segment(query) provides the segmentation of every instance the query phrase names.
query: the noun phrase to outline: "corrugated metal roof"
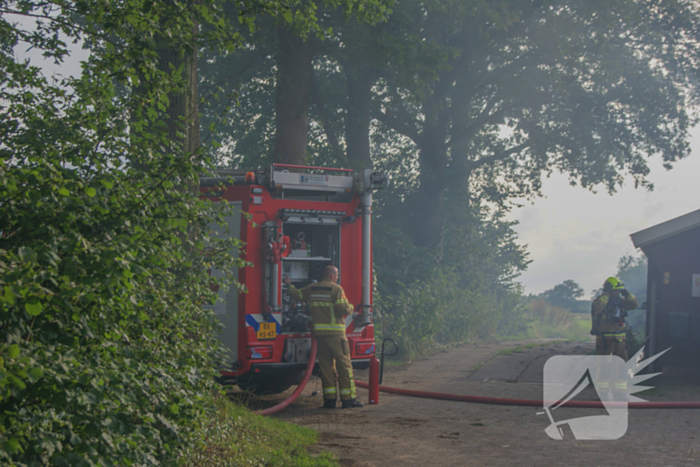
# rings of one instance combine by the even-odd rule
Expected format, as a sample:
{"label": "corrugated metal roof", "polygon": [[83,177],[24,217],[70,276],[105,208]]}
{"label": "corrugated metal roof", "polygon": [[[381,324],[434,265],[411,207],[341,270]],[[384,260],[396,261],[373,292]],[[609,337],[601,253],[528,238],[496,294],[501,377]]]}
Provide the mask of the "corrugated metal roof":
{"label": "corrugated metal roof", "polygon": [[645,229],[635,233],[631,234],[631,238],[636,248],[643,248],[651,244],[678,234],[696,227],[700,227],[700,209]]}

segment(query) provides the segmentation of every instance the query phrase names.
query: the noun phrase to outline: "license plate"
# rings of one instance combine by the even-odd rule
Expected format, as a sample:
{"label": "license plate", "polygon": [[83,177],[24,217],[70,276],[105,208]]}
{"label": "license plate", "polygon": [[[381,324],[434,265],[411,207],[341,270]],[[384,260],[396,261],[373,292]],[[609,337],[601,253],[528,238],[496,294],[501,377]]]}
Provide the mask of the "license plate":
{"label": "license plate", "polygon": [[257,337],[259,340],[270,339],[275,339],[277,336],[276,327],[276,323],[264,322],[259,324],[259,329],[257,332]]}

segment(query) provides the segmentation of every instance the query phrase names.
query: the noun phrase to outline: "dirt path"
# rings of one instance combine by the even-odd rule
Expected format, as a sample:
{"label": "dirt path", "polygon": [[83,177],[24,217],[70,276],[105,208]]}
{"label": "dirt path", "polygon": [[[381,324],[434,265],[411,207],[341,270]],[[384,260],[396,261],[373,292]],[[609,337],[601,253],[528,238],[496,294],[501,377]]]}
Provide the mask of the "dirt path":
{"label": "dirt path", "polygon": [[[600,465],[629,466],[661,465],[700,466],[700,410],[660,409],[630,410],[628,433],[620,439],[612,441],[576,441],[571,436],[561,441],[551,440],[543,430],[550,424],[546,415],[536,415],[542,408],[485,405],[404,397],[380,393],[380,404],[352,410],[325,410],[318,407],[322,404],[321,395],[312,396],[313,391],[320,390],[320,381],[315,377],[295,404],[277,416],[281,419],[314,428],[321,433],[318,449],[336,452],[344,466],[370,466],[383,467],[413,465],[449,466],[486,466]],[[420,390],[523,399],[542,399],[542,369],[547,358],[554,355],[590,354],[594,343],[549,343],[540,341],[536,347],[522,347],[529,342],[470,345],[443,351],[402,368],[386,370],[383,385]],[[666,385],[638,395],[649,400],[700,400],[700,390],[696,387]],[[590,414],[590,409],[558,409],[568,411],[565,419]],[[366,404],[367,391],[358,388],[359,397]],[[356,374],[358,380],[367,380],[367,371]],[[271,398],[282,400],[287,393]]]}

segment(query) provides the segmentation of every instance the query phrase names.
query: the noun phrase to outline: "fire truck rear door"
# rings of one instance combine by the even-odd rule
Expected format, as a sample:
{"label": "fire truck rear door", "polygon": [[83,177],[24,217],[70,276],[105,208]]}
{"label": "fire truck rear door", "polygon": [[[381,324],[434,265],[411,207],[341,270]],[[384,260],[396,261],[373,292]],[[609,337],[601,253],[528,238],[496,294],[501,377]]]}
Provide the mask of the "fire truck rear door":
{"label": "fire truck rear door", "polygon": [[[218,338],[230,352],[227,356],[227,363],[235,362],[238,358],[237,352],[238,336],[238,290],[230,285],[225,295],[223,290],[218,291],[219,299],[216,304],[205,307],[213,310],[216,316],[220,321],[224,327],[219,334]],[[241,202],[230,202],[235,214],[225,218],[226,226],[221,226],[213,223],[210,227],[213,232],[211,236],[220,235],[238,238],[240,237],[241,220],[242,216],[241,212]],[[211,276],[219,278],[223,277],[223,272],[212,267]],[[236,267],[232,272],[233,278],[238,279],[238,269]],[[236,250],[231,252],[232,257],[237,258],[240,253]]]}

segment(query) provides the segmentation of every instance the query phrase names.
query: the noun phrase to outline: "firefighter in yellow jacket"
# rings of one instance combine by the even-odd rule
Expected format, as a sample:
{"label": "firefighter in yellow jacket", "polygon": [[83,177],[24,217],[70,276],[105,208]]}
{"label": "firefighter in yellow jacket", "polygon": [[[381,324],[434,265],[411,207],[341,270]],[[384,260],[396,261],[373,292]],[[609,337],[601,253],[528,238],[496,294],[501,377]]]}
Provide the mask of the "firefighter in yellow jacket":
{"label": "firefighter in yellow jacket", "polygon": [[[626,325],[625,320],[627,312],[638,307],[638,300],[630,292],[626,290],[623,283],[614,277],[610,277],[605,280],[603,287],[603,293],[593,301],[591,312],[592,322],[591,334],[596,335],[596,354],[601,355],[612,355],[620,357],[627,363],[628,357],[626,346]],[[610,364],[605,365],[598,369],[596,379],[599,390],[605,392],[612,387],[613,396],[620,396],[623,401],[627,396],[627,376],[626,365],[618,364],[611,360]]]}
{"label": "firefighter in yellow jacket", "polygon": [[296,289],[288,277],[284,277],[284,282],[287,286],[292,299],[308,302],[309,306],[314,335],[317,341],[318,350],[317,352],[322,381],[325,408],[335,408],[337,399],[338,385],[343,408],[362,407],[362,403],[357,400],[349,348],[345,331],[344,316],[353,313],[353,307],[349,303],[341,286],[337,284],[338,276],[338,269],[330,265],[324,268],[323,277],[321,282],[310,284],[300,290]]}
{"label": "firefighter in yellow jacket", "polygon": [[605,280],[603,287],[603,293],[593,301],[591,313],[592,317],[592,334],[596,335],[596,354],[601,355],[617,355],[627,362],[628,358],[626,348],[626,328],[625,319],[628,311],[636,309],[638,305],[637,299],[626,289],[621,281],[614,277],[610,277]]}

